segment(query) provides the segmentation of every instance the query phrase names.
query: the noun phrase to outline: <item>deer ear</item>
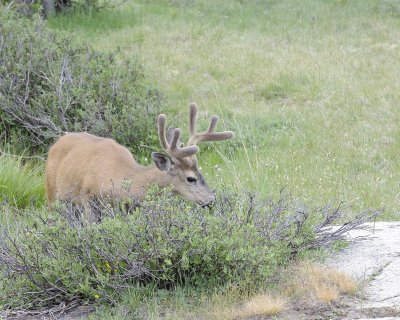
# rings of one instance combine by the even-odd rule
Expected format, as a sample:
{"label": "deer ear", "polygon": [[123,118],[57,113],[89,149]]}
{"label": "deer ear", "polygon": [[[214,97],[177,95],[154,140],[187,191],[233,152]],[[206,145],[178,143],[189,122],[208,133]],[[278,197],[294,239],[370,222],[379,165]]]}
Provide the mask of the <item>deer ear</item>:
{"label": "deer ear", "polygon": [[152,159],[155,163],[157,167],[160,171],[165,171],[167,172],[171,170],[173,166],[171,159],[166,155],[157,152],[153,152],[151,155]]}

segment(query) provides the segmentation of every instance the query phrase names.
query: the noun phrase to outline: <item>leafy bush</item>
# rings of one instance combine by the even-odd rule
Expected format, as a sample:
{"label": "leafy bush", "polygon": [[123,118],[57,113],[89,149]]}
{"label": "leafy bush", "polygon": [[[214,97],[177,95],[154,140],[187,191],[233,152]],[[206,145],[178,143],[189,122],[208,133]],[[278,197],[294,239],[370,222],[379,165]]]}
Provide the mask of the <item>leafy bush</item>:
{"label": "leafy bush", "polygon": [[44,203],[44,189],[43,178],[40,173],[41,168],[37,165],[28,162],[24,164],[21,157],[15,157],[0,155],[0,202],[7,202],[20,208],[28,207],[32,205],[39,206]]}
{"label": "leafy bush", "polygon": [[[247,287],[265,280],[273,274],[277,267],[284,264],[295,254],[311,248],[321,247],[336,239],[344,232],[376,214],[366,214],[334,232],[326,233],[324,228],[340,216],[338,209],[324,209],[324,216],[300,207],[288,197],[283,196],[277,201],[259,198],[252,194],[221,194],[212,210],[192,205],[179,198],[169,196],[167,191],[153,190],[139,206],[135,203],[121,203],[113,207],[97,204],[91,212],[102,219],[94,224],[88,212],[83,214],[67,205],[59,206],[58,213],[48,216],[46,212],[23,212],[32,217],[25,222],[14,223],[11,218],[4,226],[0,238],[0,267],[4,289],[0,294],[3,308],[14,307],[35,308],[53,305],[62,301],[93,300],[115,302],[119,289],[140,285],[152,284],[162,288],[191,285],[202,288],[230,283],[234,283]],[[4,206],[1,214],[10,217],[13,213],[11,208]]]}
{"label": "leafy bush", "polygon": [[64,37],[46,30],[44,23],[39,19],[32,21],[18,17],[6,9],[0,16],[0,115],[2,120],[0,126],[8,138],[17,137],[30,149],[46,146],[65,131],[86,131],[106,137],[111,137],[123,144],[137,150],[140,144],[156,144],[155,119],[160,110],[161,94],[150,87],[138,65],[128,61],[117,62],[115,55],[99,53],[84,44],[79,44],[70,37]]}
{"label": "leafy bush", "polygon": [[124,0],[119,1],[111,0],[0,0],[0,4],[6,5],[15,9],[19,12],[27,16],[32,16],[36,12],[40,12],[44,14],[44,16],[50,16],[55,14],[64,12],[68,9],[74,9],[81,10],[86,12],[90,10],[97,10],[108,7],[113,7],[117,5],[122,4]]}

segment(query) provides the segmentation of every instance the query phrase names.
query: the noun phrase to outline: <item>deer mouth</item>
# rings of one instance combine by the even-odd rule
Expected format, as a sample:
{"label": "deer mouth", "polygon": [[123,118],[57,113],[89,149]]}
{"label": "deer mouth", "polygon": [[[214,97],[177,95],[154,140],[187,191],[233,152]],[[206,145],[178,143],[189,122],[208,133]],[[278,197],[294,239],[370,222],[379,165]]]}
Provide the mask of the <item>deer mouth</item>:
{"label": "deer mouth", "polygon": [[199,205],[203,208],[211,208],[213,206],[214,202],[215,201],[210,201],[209,203],[205,204],[201,204]]}
{"label": "deer mouth", "polygon": [[211,196],[205,201],[199,199],[196,201],[201,207],[205,208],[209,208],[214,204],[215,200],[215,196],[213,194],[211,198]]}

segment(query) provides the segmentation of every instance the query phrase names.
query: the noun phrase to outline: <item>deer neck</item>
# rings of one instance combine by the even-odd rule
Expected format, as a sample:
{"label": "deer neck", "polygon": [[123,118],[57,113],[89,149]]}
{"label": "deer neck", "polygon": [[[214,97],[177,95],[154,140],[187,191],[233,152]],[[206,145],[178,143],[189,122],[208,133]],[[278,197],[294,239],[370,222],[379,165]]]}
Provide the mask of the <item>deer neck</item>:
{"label": "deer neck", "polygon": [[138,165],[133,171],[129,178],[132,182],[131,191],[134,193],[140,193],[144,191],[150,184],[154,183],[161,187],[165,187],[171,182],[171,178],[165,171],[161,171],[154,165],[144,166]]}

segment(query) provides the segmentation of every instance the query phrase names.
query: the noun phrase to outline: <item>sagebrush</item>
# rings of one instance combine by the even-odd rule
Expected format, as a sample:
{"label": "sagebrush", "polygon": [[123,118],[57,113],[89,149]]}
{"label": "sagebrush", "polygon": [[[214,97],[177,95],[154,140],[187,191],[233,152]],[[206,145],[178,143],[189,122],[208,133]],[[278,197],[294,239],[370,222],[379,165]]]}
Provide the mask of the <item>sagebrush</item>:
{"label": "sagebrush", "polygon": [[30,150],[46,147],[64,132],[85,131],[112,138],[138,152],[140,145],[157,145],[157,136],[155,130],[155,121],[161,107],[162,98],[160,93],[149,85],[138,63],[118,60],[114,54],[106,54],[97,52],[88,46],[78,42],[71,38],[48,31],[44,22],[39,18],[32,21],[18,16],[10,10],[4,10],[0,15],[0,130],[4,138],[24,146]]}
{"label": "sagebrush", "polygon": [[93,11],[97,11],[103,8],[109,8],[121,4],[127,0],[116,1],[114,0],[0,0],[0,5],[4,5],[12,8],[18,12],[28,17],[32,16],[38,13],[42,14],[44,17],[48,17],[64,13],[70,10],[74,10],[86,12]]}
{"label": "sagebrush", "polygon": [[3,205],[1,215],[8,217],[2,228],[0,240],[0,265],[4,290],[0,294],[3,308],[24,308],[31,309],[53,306],[61,302],[98,301],[117,302],[120,289],[150,284],[159,288],[168,289],[187,285],[204,288],[234,283],[244,288],[250,288],[268,280],[276,271],[278,267],[284,265],[298,253],[324,246],[335,240],[347,230],[354,227],[377,214],[377,212],[366,213],[344,225],[339,231],[327,232],[325,228],[342,215],[339,209],[307,210],[287,195],[282,194],[277,201],[250,193],[237,194],[231,193],[220,193],[212,210],[190,204],[179,198],[170,196],[167,191],[153,188],[141,204],[134,200],[105,205],[100,201],[94,202],[91,214],[78,210],[67,204],[60,204],[56,212],[26,210],[18,213],[30,217],[17,223],[11,218],[17,213],[10,207]]}

